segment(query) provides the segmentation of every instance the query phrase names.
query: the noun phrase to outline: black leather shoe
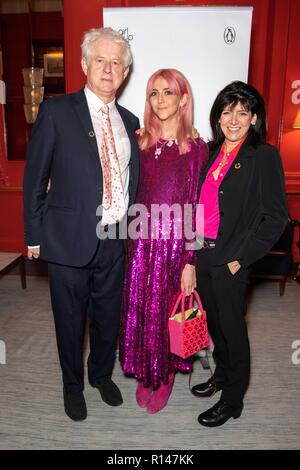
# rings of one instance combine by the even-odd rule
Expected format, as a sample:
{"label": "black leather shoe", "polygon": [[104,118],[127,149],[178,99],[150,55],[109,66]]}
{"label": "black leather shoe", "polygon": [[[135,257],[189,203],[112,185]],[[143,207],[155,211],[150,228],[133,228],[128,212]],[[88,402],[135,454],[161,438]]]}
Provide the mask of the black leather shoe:
{"label": "black leather shoe", "polygon": [[104,378],[98,383],[96,383],[92,386],[98,389],[102,398],[102,400],[106,403],[111,406],[117,406],[122,404],[123,403],[123,399],[120,391],[116,384],[109,378]]}
{"label": "black leather shoe", "polygon": [[234,408],[227,403],[223,400],[219,400],[214,406],[198,416],[198,422],[202,425],[208,427],[215,427],[223,425],[228,419],[232,418],[236,419],[240,417],[243,407],[243,406],[237,407],[239,408]]}
{"label": "black leather shoe", "polygon": [[198,397],[211,397],[217,392],[221,390],[222,390],[224,384],[224,380],[215,378],[212,376],[207,382],[203,383],[193,386],[191,390],[194,395]]}
{"label": "black leather shoe", "polygon": [[69,418],[75,421],[81,421],[86,419],[87,415],[87,411],[86,404],[83,392],[67,392],[65,389],[63,394],[64,398],[64,407],[65,411]]}

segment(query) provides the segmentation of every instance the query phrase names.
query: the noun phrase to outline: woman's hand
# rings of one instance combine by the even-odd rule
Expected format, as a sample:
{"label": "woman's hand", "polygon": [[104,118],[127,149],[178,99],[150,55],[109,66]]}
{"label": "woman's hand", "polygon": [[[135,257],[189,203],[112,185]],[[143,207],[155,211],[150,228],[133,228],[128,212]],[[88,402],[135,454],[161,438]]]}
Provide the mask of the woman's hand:
{"label": "woman's hand", "polygon": [[135,131],[138,135],[142,137],[143,136],[145,132],[145,128],[141,128]]}
{"label": "woman's hand", "polygon": [[192,137],[193,139],[200,138],[200,135],[197,129],[195,128],[193,128],[192,131]]}
{"label": "woman's hand", "polygon": [[183,293],[184,291],[187,296],[191,295],[196,287],[196,273],[195,266],[188,264],[186,264],[182,272],[181,279],[181,290]]}
{"label": "woman's hand", "polygon": [[238,262],[240,261],[234,260],[236,261],[229,262],[227,265],[232,275],[235,275],[241,267],[240,263]]}

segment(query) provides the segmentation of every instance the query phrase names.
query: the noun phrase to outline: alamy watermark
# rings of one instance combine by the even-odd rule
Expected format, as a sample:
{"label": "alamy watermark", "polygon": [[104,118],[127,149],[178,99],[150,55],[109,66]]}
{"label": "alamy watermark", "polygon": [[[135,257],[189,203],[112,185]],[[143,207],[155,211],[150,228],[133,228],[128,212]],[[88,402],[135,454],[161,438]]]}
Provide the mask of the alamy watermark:
{"label": "alamy watermark", "polygon": [[0,340],[0,365],[5,365],[6,363],[6,345],[4,341],[2,340]]}
{"label": "alamy watermark", "polygon": [[[202,204],[195,206],[191,204],[186,204],[182,205],[175,203],[171,205],[165,204],[151,204],[150,210],[144,204],[133,204],[128,210],[128,214],[129,218],[124,217],[118,225],[118,232],[117,234],[116,224],[110,224],[106,226],[106,230],[102,230],[104,226],[102,221],[103,211],[102,205],[98,206],[96,213],[100,220],[96,228],[97,237],[102,240],[107,238],[114,239],[128,239],[135,240],[140,239],[149,240],[169,240],[172,238],[175,240],[185,240],[185,250],[197,250],[201,248],[203,243],[203,236],[199,235],[204,233],[204,209]],[[197,231],[196,233],[195,220],[193,216],[195,209],[197,212]]]}
{"label": "alamy watermark", "polygon": [[291,356],[291,360],[294,365],[299,365],[300,363],[300,339],[296,340],[294,340],[291,345],[291,348],[295,350],[292,354]]}

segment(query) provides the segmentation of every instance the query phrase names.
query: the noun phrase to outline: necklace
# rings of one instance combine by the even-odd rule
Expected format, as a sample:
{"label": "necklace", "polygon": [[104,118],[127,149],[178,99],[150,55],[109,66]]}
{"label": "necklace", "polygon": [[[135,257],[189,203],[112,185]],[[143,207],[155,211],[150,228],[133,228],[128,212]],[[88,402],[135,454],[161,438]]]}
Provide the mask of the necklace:
{"label": "necklace", "polygon": [[224,155],[221,160],[219,164],[219,167],[222,168],[228,164],[228,158],[229,154],[225,155]]}
{"label": "necklace", "polygon": [[168,147],[172,147],[172,145],[176,142],[175,138],[174,140],[166,140],[160,139],[156,142],[155,147],[156,145],[154,154],[156,160],[160,155],[161,155],[163,150],[166,146]]}
{"label": "necklace", "polygon": [[224,147],[224,153],[222,158],[219,164],[220,168],[222,168],[228,164],[228,159],[230,155],[230,151],[227,150],[226,145]]}

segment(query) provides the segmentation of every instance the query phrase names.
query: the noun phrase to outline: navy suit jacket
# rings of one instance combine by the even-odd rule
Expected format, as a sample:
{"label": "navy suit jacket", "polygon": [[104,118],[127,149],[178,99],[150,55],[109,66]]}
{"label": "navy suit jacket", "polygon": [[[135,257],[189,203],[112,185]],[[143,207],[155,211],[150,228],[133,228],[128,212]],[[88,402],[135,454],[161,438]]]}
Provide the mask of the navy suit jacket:
{"label": "navy suit jacket", "polygon": [[[79,92],[49,99],[41,104],[38,116],[33,128],[27,154],[27,162],[24,175],[24,201],[25,241],[28,246],[40,245],[42,259],[52,262],[77,267],[86,265],[94,255],[98,242],[96,227],[99,220],[96,216],[97,207],[102,203],[103,191],[103,179],[96,139],[84,91],[82,88]],[[139,171],[139,150],[134,135],[135,130],[139,128],[139,121],[137,117],[116,103],[117,108],[125,126],[131,145],[131,156],[129,166],[130,177],[129,184],[129,205],[134,202],[137,188]],[[51,179],[51,188],[48,195],[46,191],[49,179]]]}
{"label": "navy suit jacket", "polygon": [[[251,143],[252,137],[250,133],[241,147],[232,165],[223,180],[219,188],[219,199],[220,221],[219,229],[214,256],[215,265],[223,265],[238,259],[243,268],[248,268],[256,261],[268,253],[285,229],[288,220],[287,205],[285,190],[284,175],[280,156],[277,149],[271,145],[263,144],[253,147]],[[199,187],[199,195],[208,171],[218,156],[220,148],[210,153],[208,162],[201,175]]]}

